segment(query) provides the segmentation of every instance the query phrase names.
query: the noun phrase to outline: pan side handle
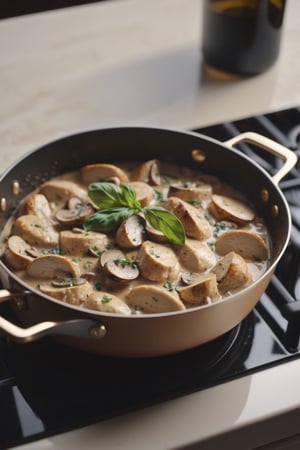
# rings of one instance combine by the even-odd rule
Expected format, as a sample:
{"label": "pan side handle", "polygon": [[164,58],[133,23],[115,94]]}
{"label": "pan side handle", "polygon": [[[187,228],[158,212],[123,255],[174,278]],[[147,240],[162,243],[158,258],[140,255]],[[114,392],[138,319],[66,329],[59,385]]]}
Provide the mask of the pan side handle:
{"label": "pan side handle", "polygon": [[224,142],[225,145],[231,147],[242,142],[248,142],[257,146],[277,156],[285,162],[278,171],[272,178],[274,183],[277,184],[283,179],[286,174],[290,172],[292,168],[296,165],[297,161],[297,157],[295,153],[289,149],[282,145],[268,138],[257,133],[251,132],[245,132]]}
{"label": "pan side handle", "polygon": [[[106,333],[106,329],[105,325],[96,320],[88,319],[76,319],[59,322],[50,321],[42,322],[26,328],[19,327],[6,319],[0,316],[0,330],[13,341],[20,343],[27,343],[32,342],[46,336],[52,335],[69,336],[75,337],[100,339],[104,337]],[[22,295],[22,293],[13,293],[4,289],[0,289],[0,303],[10,299],[11,298]],[[24,292],[23,295],[27,295]]]}

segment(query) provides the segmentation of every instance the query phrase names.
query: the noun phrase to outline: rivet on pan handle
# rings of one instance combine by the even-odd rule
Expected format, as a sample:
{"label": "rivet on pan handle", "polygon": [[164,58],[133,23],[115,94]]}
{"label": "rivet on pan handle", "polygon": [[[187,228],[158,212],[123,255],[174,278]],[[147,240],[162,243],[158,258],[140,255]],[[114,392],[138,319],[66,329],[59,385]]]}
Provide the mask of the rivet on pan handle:
{"label": "rivet on pan handle", "polygon": [[[5,335],[9,336],[11,340],[21,343],[26,343],[34,341],[46,336],[53,335],[68,336],[84,338],[102,339],[106,333],[106,329],[105,325],[98,321],[90,319],[78,319],[59,322],[49,321],[39,323],[27,328],[23,328],[16,325],[4,318],[0,316],[0,331],[3,331]],[[5,301],[15,296],[20,296],[20,293],[12,293],[8,290],[2,289],[0,292],[0,303]]]}
{"label": "rivet on pan handle", "polygon": [[231,139],[224,142],[225,145],[231,147],[242,142],[248,142],[257,146],[277,156],[284,161],[284,164],[272,178],[274,183],[278,184],[285,175],[290,172],[292,168],[296,165],[297,161],[297,157],[295,153],[284,146],[268,138],[257,133],[251,132],[245,132]]}

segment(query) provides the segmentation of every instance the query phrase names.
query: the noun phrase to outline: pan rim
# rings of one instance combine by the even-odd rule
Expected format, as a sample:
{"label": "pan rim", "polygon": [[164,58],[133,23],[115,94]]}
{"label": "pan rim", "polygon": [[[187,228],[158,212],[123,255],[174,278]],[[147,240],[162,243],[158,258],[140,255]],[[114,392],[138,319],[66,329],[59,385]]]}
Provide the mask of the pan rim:
{"label": "pan rim", "polygon": [[270,174],[254,160],[244,154],[238,149],[228,146],[224,143],[216,139],[194,131],[160,127],[144,126],[121,126],[113,127],[99,128],[79,131],[78,133],[71,133],[45,143],[32,150],[27,151],[8,166],[0,176],[0,183],[20,164],[32,155],[37,153],[50,146],[84,135],[90,135],[94,133],[113,133],[128,131],[134,132],[135,130],[162,133],[167,133],[191,136],[197,139],[217,145],[224,148],[228,151],[233,153],[245,160],[263,175],[274,187],[284,206],[287,219],[287,224],[286,235],[279,252],[265,272],[255,282],[236,293],[210,304],[197,306],[183,310],[160,313],[138,314],[132,314],[128,315],[91,310],[79,306],[68,304],[42,293],[36,289],[27,284],[6,266],[2,259],[0,259],[0,265],[10,277],[11,277],[20,285],[34,294],[46,300],[71,310],[100,318],[103,317],[120,320],[137,319],[141,320],[174,316],[180,316],[184,314],[191,314],[196,311],[216,307],[221,303],[235,301],[237,297],[247,293],[266,278],[274,271],[278,262],[287,248],[291,232],[291,216],[287,201],[279,187],[274,183]]}

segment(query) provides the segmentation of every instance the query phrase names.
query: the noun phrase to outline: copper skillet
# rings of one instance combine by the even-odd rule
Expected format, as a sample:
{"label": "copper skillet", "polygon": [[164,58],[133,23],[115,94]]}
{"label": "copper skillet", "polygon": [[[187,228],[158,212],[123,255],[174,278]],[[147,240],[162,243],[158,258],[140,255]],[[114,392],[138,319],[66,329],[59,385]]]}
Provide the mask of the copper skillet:
{"label": "copper skillet", "polygon": [[[228,298],[212,304],[178,312],[135,316],[125,316],[84,310],[49,297],[28,286],[0,260],[0,278],[4,288],[0,292],[0,302],[8,300],[23,328],[0,316],[0,330],[13,340],[25,343],[50,335],[67,345],[86,351],[112,356],[125,357],[145,357],[169,354],[189,349],[213,340],[234,327],[252,311],[269,283],[276,266],[287,246],[290,236],[291,220],[287,203],[278,186],[279,181],[293,168],[297,160],[294,153],[273,141],[251,132],[242,134],[224,143],[192,132],[150,128],[112,128],[86,132],[66,137],[48,144],[24,156],[7,169],[0,179],[1,204],[0,219],[1,230],[21,200],[45,180],[64,172],[76,169],[84,165],[96,162],[141,161],[154,158],[198,168],[202,172],[213,174],[235,186],[249,198],[264,217],[269,228],[273,245],[271,261],[267,272],[251,286]],[[255,162],[232,147],[241,142],[249,142],[284,160],[283,164],[275,175],[271,176]]]}

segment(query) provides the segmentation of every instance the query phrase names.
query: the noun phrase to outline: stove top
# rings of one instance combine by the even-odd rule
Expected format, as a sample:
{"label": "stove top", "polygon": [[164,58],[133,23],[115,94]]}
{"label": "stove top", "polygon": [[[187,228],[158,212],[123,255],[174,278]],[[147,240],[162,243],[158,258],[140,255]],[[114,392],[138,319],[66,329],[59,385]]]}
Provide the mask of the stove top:
{"label": "stove top", "polygon": [[[0,450],[110,418],[140,408],[183,395],[240,377],[276,364],[300,357],[300,208],[300,169],[299,164],[280,184],[290,206],[293,223],[291,240],[266,292],[261,298],[257,306],[245,320],[232,330],[214,341],[204,346],[174,355],[148,359],[114,359],[87,354],[61,347],[48,338],[31,344],[19,345],[0,339],[0,415],[1,419]],[[279,142],[300,154],[300,107],[211,126],[195,130],[219,140],[224,141],[244,131],[256,131]],[[239,149],[257,160],[271,174],[277,171],[279,162],[275,157],[268,155],[261,156],[251,145],[242,143]],[[1,305],[0,314],[10,315],[7,305]]]}

